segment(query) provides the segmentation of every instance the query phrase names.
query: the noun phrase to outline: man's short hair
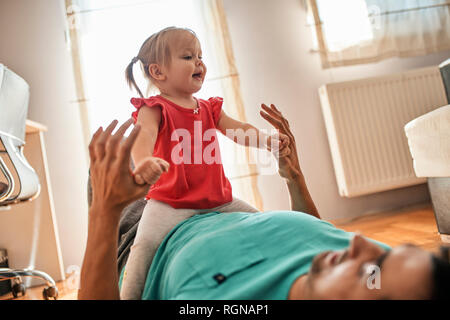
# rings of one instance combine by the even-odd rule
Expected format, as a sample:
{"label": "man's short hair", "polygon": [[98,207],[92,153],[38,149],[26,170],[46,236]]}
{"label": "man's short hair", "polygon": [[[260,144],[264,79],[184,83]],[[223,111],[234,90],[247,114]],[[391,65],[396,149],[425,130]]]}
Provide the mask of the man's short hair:
{"label": "man's short hair", "polygon": [[431,299],[436,300],[450,300],[450,247],[442,246],[441,245],[440,250],[441,253],[440,256],[432,255],[431,261],[432,267],[432,290]]}

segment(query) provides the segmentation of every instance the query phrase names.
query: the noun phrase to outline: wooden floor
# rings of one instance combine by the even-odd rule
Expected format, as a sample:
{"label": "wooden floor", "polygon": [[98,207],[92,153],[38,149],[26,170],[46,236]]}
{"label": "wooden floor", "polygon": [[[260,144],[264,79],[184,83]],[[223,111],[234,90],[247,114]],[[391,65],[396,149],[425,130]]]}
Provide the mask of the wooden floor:
{"label": "wooden floor", "polygon": [[350,222],[344,223],[334,222],[335,226],[344,230],[351,232],[358,232],[367,237],[387,244],[393,247],[405,243],[411,243],[431,252],[436,252],[442,243],[439,236],[432,207],[430,205],[406,209],[401,211],[390,212],[375,214],[359,218]]}
{"label": "wooden floor", "polygon": [[[14,298],[12,294],[10,293],[4,296],[0,296],[0,300],[44,300],[42,293],[44,286],[37,286],[39,287],[27,288],[25,296],[19,296],[18,298]],[[77,290],[71,288],[71,286],[66,283],[67,279],[66,281],[61,281],[57,283],[58,293],[58,300],[77,300]]]}
{"label": "wooden floor", "polygon": [[[441,243],[435,221],[434,214],[431,206],[426,206],[411,208],[400,211],[381,213],[362,217],[349,222],[342,222],[332,221],[336,227],[343,229],[350,232],[358,232],[365,236],[385,243],[391,246],[396,246],[405,243],[411,243],[431,252],[436,252]],[[71,289],[67,282],[58,282],[59,300],[67,300],[76,299],[77,293],[75,289]],[[43,287],[28,288],[26,295],[16,299],[35,300],[42,299],[42,291]],[[13,299],[12,294],[0,297],[0,300]]]}

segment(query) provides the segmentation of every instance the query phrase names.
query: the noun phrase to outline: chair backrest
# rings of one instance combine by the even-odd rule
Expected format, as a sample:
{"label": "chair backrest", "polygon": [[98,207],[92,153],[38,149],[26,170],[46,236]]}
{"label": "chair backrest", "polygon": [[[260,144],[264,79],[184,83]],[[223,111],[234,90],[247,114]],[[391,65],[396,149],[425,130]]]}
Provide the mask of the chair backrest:
{"label": "chair backrest", "polygon": [[[25,132],[29,98],[29,86],[22,78],[0,63],[0,139],[1,145],[0,172],[5,176],[7,184],[2,183],[2,191],[0,194],[0,205],[7,205],[21,201],[31,200],[38,196],[40,189],[39,179],[34,169],[30,166],[23,153],[23,146],[25,143]],[[6,163],[12,164],[7,167]],[[15,175],[11,174],[15,171]]]}
{"label": "chair backrest", "polygon": [[25,128],[30,94],[29,91],[29,85],[19,76],[0,63],[0,131],[4,134],[9,135],[22,141],[22,143],[25,139]]}

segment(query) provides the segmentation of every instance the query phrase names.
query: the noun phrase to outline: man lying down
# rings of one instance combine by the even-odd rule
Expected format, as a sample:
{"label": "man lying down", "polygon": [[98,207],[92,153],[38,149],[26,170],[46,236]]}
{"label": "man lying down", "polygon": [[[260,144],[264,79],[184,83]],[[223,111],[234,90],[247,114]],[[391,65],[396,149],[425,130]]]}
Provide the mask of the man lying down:
{"label": "man lying down", "polygon": [[[371,299],[448,299],[450,295],[450,268],[448,251],[442,250],[442,255],[438,256],[408,244],[393,248],[360,235],[346,232],[321,219],[311,198],[300,168],[294,139],[287,121],[278,110],[267,110],[260,114],[283,134],[289,135],[291,152],[288,156],[279,160],[279,173],[286,180],[291,200],[292,211],[276,211],[257,213],[233,213],[219,214],[215,212],[194,216],[176,226],[166,237],[158,249],[147,275],[142,299]],[[112,135],[116,121],[106,129],[99,128],[93,137],[89,147],[91,162],[92,201],[89,212],[88,240],[81,273],[79,299],[119,299],[120,276],[143,204],[139,203],[148,190],[148,186],[137,185],[129,168],[131,148],[140,129],[136,125],[128,138],[123,140],[123,135],[133,121],[127,121]],[[120,229],[119,244],[116,240]]]}

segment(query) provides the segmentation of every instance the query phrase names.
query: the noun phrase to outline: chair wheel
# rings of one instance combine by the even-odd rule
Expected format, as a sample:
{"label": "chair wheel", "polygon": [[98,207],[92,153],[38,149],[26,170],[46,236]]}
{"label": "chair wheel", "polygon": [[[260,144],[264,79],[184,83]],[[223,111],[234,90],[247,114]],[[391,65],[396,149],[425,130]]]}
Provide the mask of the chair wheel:
{"label": "chair wheel", "polygon": [[19,292],[23,297],[25,295],[26,291],[26,289],[23,283],[15,283],[12,287],[12,293],[15,299],[16,298],[19,296]]}
{"label": "chair wheel", "polygon": [[56,287],[52,286],[43,289],[43,296],[45,300],[50,300],[50,298],[53,298],[55,301],[58,297],[58,290]]}

